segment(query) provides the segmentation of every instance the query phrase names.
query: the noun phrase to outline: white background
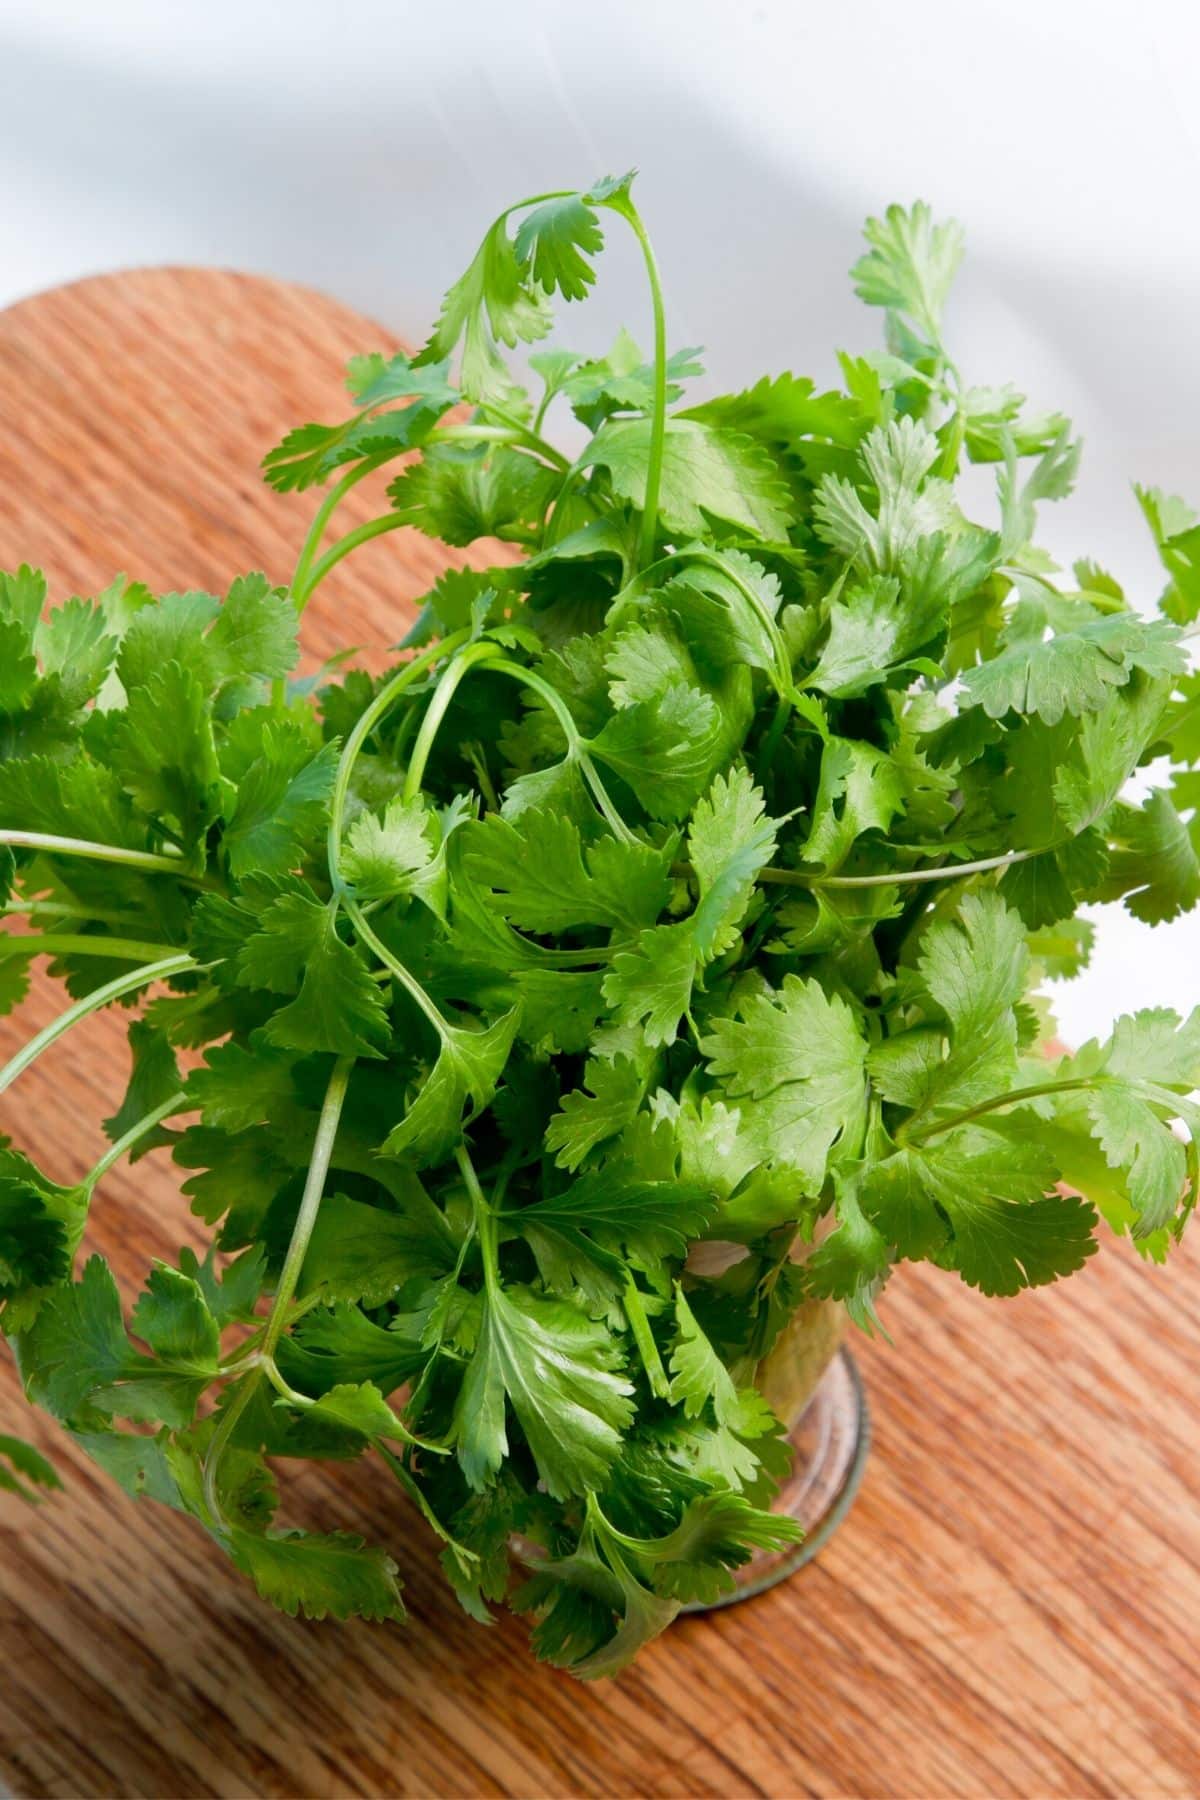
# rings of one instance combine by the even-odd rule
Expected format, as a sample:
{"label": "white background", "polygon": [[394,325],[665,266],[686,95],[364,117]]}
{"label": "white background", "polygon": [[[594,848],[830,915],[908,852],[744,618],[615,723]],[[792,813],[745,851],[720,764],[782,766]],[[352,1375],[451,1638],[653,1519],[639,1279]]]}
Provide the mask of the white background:
{"label": "white background", "polygon": [[[970,255],[951,310],[951,341],[970,380],[1017,380],[1038,403],[1067,409],[1089,440],[1078,495],[1046,517],[1041,537],[1065,561],[1087,552],[1110,566],[1147,605],[1161,584],[1127,485],[1132,477],[1200,499],[1200,227],[1197,210],[1200,134],[1195,99],[1200,17],[1193,5],[1102,0],[852,0],[749,5],[736,0],[518,0],[411,5],[401,0],[207,0],[203,6],[143,0],[4,0],[0,27],[0,303],[94,271],[163,261],[217,263],[312,282],[417,339],[494,213],[520,195],[639,165],[639,197],[664,265],[672,344],[704,343],[713,383],[727,387],[788,367],[833,382],[833,347],[874,347],[880,322],[853,300],[846,277],[865,213],[920,196],[966,223]],[[1137,1004],[1192,1004],[1200,986],[1200,925],[1194,917],[1152,931],[1110,907],[1091,971],[1055,997],[1065,1036],[1079,1042]],[[645,298],[632,257],[614,238],[589,320],[568,317],[572,341],[598,350],[622,319],[645,338]]]}

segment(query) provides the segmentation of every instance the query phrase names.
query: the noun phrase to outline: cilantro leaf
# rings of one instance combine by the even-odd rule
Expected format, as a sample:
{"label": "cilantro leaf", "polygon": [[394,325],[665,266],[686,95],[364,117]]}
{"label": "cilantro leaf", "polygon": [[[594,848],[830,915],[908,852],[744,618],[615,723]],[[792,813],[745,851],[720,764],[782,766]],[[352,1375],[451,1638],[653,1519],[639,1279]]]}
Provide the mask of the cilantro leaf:
{"label": "cilantro leaf", "polygon": [[385,1005],[360,956],[338,936],[335,911],[305,894],[290,891],[279,896],[260,914],[259,929],[244,942],[238,960],[238,979],[243,985],[297,997],[273,1015],[263,1030],[265,1041],[278,1048],[305,1052],[322,1050],[341,1055],[377,1057],[390,1032]]}
{"label": "cilantro leaf", "polygon": [[472,1488],[480,1489],[497,1470],[508,1449],[505,1412],[508,1401],[549,1492],[558,1499],[600,1485],[620,1447],[620,1433],[633,1418],[632,1386],[618,1371],[618,1354],[606,1330],[565,1302],[542,1299],[525,1289],[487,1289],[478,1343],[464,1379],[455,1414],[459,1462]]}
{"label": "cilantro leaf", "polygon": [[[785,536],[793,515],[789,492],[773,456],[751,438],[737,432],[678,417],[667,422],[658,515],[666,530],[688,537],[708,536],[712,520],[737,527],[756,537],[771,541]],[[645,506],[651,435],[650,420],[624,419],[604,423],[584,452],[583,461],[606,468],[615,492],[641,510]]]}
{"label": "cilantro leaf", "polygon": [[716,1020],[700,1046],[711,1073],[728,1099],[754,1101],[750,1131],[763,1159],[793,1169],[805,1193],[819,1193],[831,1152],[843,1158],[857,1153],[866,1120],[865,1042],[852,1012],[840,997],[827,997],[816,982],[788,974],[775,995],[754,994],[740,1005],[737,1018]]}
{"label": "cilantro leaf", "polygon": [[296,1532],[268,1536],[236,1528],[229,1535],[230,1553],[236,1565],[252,1580],[259,1593],[285,1614],[319,1620],[331,1617],[341,1620],[357,1617],[373,1620],[402,1620],[405,1616],[395,1564],[383,1551],[366,1546],[359,1536],[342,1532],[324,1535]]}

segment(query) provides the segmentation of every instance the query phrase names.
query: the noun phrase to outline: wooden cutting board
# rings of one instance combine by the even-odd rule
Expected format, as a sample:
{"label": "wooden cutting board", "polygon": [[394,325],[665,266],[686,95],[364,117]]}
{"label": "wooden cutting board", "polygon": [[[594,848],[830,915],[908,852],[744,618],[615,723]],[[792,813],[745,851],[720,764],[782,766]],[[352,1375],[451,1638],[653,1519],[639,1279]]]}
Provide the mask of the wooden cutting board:
{"label": "wooden cutting board", "polygon": [[[442,1583],[427,1532],[370,1464],[305,1472],[294,1492],[297,1523],[359,1530],[391,1548],[407,1585],[409,1627],[315,1626],[272,1614],[185,1519],[128,1500],[24,1405],[10,1361],[0,1371],[0,1429],[30,1434],[59,1462],[68,1490],[34,1512],[0,1496],[0,1775],[18,1795],[464,1795],[1185,1796],[1200,1790],[1200,1736],[1193,1708],[1200,1635],[1200,1247],[1194,1239],[1166,1271],[1143,1268],[1127,1245],[1108,1248],[1062,1289],[988,1303],[937,1271],[902,1271],[883,1307],[894,1342],[860,1346],[877,1432],[862,1496],[819,1562],[773,1593],[715,1616],[682,1620],[619,1683],[585,1687],[531,1662],[520,1621],[483,1630],[464,1617]],[[104,277],[34,298],[0,316],[0,568],[25,559],[45,565],[57,596],[95,590],[121,568],[159,588],[224,588],[229,575],[255,566],[287,579],[311,501],[271,496],[255,473],[259,456],[291,424],[340,413],[342,365],[352,351],[388,347],[388,335],[330,300],[291,286],[215,271],[163,270]],[[120,1023],[105,1018],[58,1044],[0,1100],[0,1124],[62,1182],[93,1162],[127,1070]],[[448,556],[413,532],[374,541],[330,577],[304,626],[310,665],[339,644],[389,645]],[[130,1293],[150,1259],[196,1237],[170,1163],[161,1153],[105,1182],[92,1234]],[[1,1058],[60,1004],[44,981],[0,1038]],[[370,511],[360,487],[350,522]]]}

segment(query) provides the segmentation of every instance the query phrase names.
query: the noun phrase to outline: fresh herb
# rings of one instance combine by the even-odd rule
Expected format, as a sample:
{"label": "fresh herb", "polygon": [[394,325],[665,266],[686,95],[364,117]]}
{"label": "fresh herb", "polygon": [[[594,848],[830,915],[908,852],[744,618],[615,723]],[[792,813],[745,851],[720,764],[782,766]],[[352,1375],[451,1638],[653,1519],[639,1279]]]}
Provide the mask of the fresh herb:
{"label": "fresh herb", "polygon": [[[0,942],[0,995],[16,1005],[31,958],[48,958],[72,1003],[0,1072],[1,1089],[96,1007],[132,1004],[130,1085],[93,1170],[63,1187],[12,1147],[0,1150],[0,1302],[26,1387],[126,1489],[196,1518],[267,1597],[292,1614],[399,1618],[397,1569],[384,1549],[278,1526],[276,1472],[291,1459],[373,1456],[411,1501],[465,1607],[483,1621],[508,1589],[511,1540],[539,1550],[515,1605],[534,1614],[537,1653],[584,1676],[614,1673],[688,1601],[727,1593],[740,1563],[795,1536],[768,1508],[780,1467],[780,1428],[753,1384],[756,1364],[802,1300],[839,1298],[868,1330],[897,1263],[930,1259],[989,1295],[1056,1281],[1091,1255],[1098,1218],[1162,1260],[1196,1200],[1200,1017],[1148,1009],[1071,1056],[1048,1057],[1032,993],[1084,964],[1092,935],[1079,906],[1120,896],[1139,919],[1170,920],[1200,896],[1197,686],[1182,645],[1200,610],[1196,518],[1176,500],[1141,494],[1168,578],[1158,619],[1131,609],[1113,577],[1084,562],[1067,578],[1034,543],[1039,507],[1069,492],[1079,456],[1065,419],[1032,416],[1014,389],[966,386],[942,336],[962,238],[919,205],[870,222],[855,285],[886,316],[887,352],[843,359],[844,393],[787,374],[687,405],[696,352],[669,354],[658,269],[627,178],[525,201],[495,221],[420,355],[354,359],[348,419],[302,425],[264,459],[276,489],[326,489],[288,588],[251,573],[219,598],[125,584],[46,612],[43,579],[26,567],[0,577],[0,898],[17,930]],[[391,673],[293,680],[299,615],[331,568],[369,537],[407,525],[461,546],[489,536],[513,547],[495,567],[439,580]],[[102,1258],[75,1271],[84,1224],[114,1162],[167,1143],[214,1247],[155,1267],[129,1316]],[[655,331],[649,360],[624,332],[605,359],[535,349],[531,397],[505,355],[547,336],[554,302],[585,299],[606,230],[631,228],[646,262]],[[403,456],[381,517],[328,542],[340,501],[362,478]],[[995,519],[970,521],[955,484],[965,461],[995,468]],[[736,1282],[692,1273],[687,1251],[702,1238],[744,1245]],[[51,1485],[38,1456],[3,1439],[0,1486]],[[546,436],[548,418],[569,408],[591,437],[573,459]],[[1124,796],[1133,771],[1169,758],[1171,777],[1138,805]]]}

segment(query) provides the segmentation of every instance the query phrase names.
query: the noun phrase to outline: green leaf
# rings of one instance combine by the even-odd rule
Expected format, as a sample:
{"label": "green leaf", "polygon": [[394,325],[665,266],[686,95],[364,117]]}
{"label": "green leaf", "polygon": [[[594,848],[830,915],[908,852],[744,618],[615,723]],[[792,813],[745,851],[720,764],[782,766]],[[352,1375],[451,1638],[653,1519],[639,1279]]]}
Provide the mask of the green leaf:
{"label": "green leaf", "polygon": [[938,441],[925,426],[908,415],[887,425],[874,428],[863,441],[859,455],[862,482],[870,498],[873,491],[875,511],[870,509],[855,485],[839,475],[827,474],[821,479],[813,505],[813,525],[821,539],[865,574],[900,572],[921,541],[957,524],[958,515],[949,485],[930,476],[939,455]]}
{"label": "green leaf", "polygon": [[288,433],[263,459],[264,477],[277,492],[297,491],[323,483],[339,467],[369,457],[398,455],[423,443],[445,412],[460,396],[447,382],[448,364],[443,362],[416,368],[400,353],[387,360],[377,354],[351,359],[349,386],[359,406],[368,412],[392,399],[405,399],[409,404],[367,417],[359,414],[334,426],[311,422]]}
{"label": "green leaf", "polygon": [[[385,1397],[418,1373],[429,1356],[419,1343],[398,1331],[384,1328],[367,1318],[357,1305],[340,1303],[308,1313],[279,1344],[278,1362],[287,1380],[307,1392],[322,1395],[338,1385],[371,1382]],[[409,1257],[404,1257],[405,1267],[412,1266]]]}
{"label": "green leaf", "polygon": [[20,1340],[21,1367],[31,1396],[56,1416],[68,1422],[88,1407],[130,1418],[157,1419],[180,1429],[191,1423],[199,1396],[216,1375],[216,1358],[175,1353],[175,1342],[195,1343],[200,1329],[194,1318],[184,1319],[172,1284],[164,1290],[153,1276],[142,1306],[148,1309],[149,1325],[164,1347],[159,1356],[151,1358],[135,1353],[126,1336],[117,1289],[108,1265],[99,1256],[89,1259],[79,1283],[52,1291],[32,1327]]}
{"label": "green leaf", "polygon": [[389,1132],[383,1148],[388,1155],[411,1157],[418,1166],[431,1166],[445,1160],[461,1137],[464,1107],[471,1103],[473,1115],[487,1108],[512,1048],[521,1015],[515,1007],[488,1026],[477,1031],[444,1026],[437,1058],[401,1119]]}
{"label": "green leaf", "polygon": [[485,1290],[483,1317],[477,1346],[466,1373],[454,1415],[460,1465],[471,1487],[481,1490],[495,1474],[508,1451],[506,1401],[510,1405],[549,1493],[559,1500],[601,1485],[620,1447],[620,1434],[633,1419],[632,1386],[619,1372],[619,1352],[606,1330],[566,1302],[543,1299],[524,1289],[492,1286]]}
{"label": "green leaf", "polygon": [[747,1131],[763,1159],[794,1170],[804,1193],[819,1193],[831,1153],[843,1159],[857,1154],[866,1117],[865,1043],[852,1011],[840,997],[828,997],[816,982],[788,974],[775,995],[753,994],[739,1006],[737,1018],[716,1020],[700,1047],[726,1098],[756,1103],[743,1109]]}
{"label": "green leaf", "polygon": [[391,1034],[385,1004],[360,955],[337,935],[335,909],[301,893],[289,891],[270,903],[259,916],[259,929],[245,941],[238,959],[238,980],[242,985],[297,996],[290,1004],[273,1014],[263,1030],[264,1040],[275,1047],[305,1052],[325,1051],[340,1055],[377,1057]]}
{"label": "green leaf", "polygon": [[673,1404],[681,1405],[687,1418],[696,1418],[710,1402],[717,1424],[743,1436],[754,1437],[770,1429],[774,1421],[768,1405],[753,1387],[740,1391],[696,1319],[681,1286],[675,1288],[676,1341],[669,1360],[672,1377],[670,1397]]}
{"label": "green leaf", "polygon": [[439,1210],[428,1201],[397,1211],[369,1205],[337,1193],[324,1198],[311,1236],[300,1283],[302,1295],[318,1292],[330,1303],[359,1301],[371,1308],[387,1303],[406,1282],[416,1277],[432,1278],[445,1274],[453,1265],[458,1247]]}
{"label": "green leaf", "polygon": [[928,1017],[873,1048],[868,1061],[872,1079],[884,1097],[920,1112],[964,1108],[991,1097],[1016,1081],[1018,1028],[1014,1009],[1024,993],[1029,954],[1020,918],[995,893],[968,894],[960,905],[958,917],[934,921],[924,936],[918,967],[930,1004]]}
{"label": "green leaf", "polygon": [[395,1563],[381,1550],[365,1546],[361,1537],[343,1532],[323,1535],[294,1532],[282,1535],[261,1535],[235,1527],[229,1534],[230,1553],[236,1565],[252,1580],[260,1595],[289,1616],[320,1620],[330,1617],[341,1620],[357,1617],[378,1621],[405,1618]]}
{"label": "green leaf", "polygon": [[433,537],[451,545],[466,546],[481,537],[504,535],[516,527],[538,524],[562,476],[527,454],[503,446],[465,452],[458,447],[430,448],[424,457],[407,468],[389,487],[388,494],[397,516]]}
{"label": "green leaf", "polygon": [[[749,436],[681,418],[666,421],[658,515],[666,531],[692,537],[711,535],[712,521],[739,528],[769,542],[785,537],[793,518],[790,495],[775,459]],[[606,422],[583,453],[583,463],[606,468],[617,495],[644,509],[650,452],[651,420],[625,419]]]}
{"label": "green leaf", "polygon": [[[182,1080],[172,1048],[163,1033],[147,1020],[136,1020],[129,1027],[128,1035],[132,1058],[132,1071],[121,1105],[115,1114],[102,1122],[106,1133],[113,1143],[180,1089]],[[152,1133],[133,1145],[128,1153],[131,1163],[167,1139],[160,1133]]]}
{"label": "green leaf", "polygon": [[964,241],[961,227],[953,219],[937,225],[927,204],[919,201],[907,209],[893,203],[881,218],[868,218],[863,232],[870,247],[850,271],[857,295],[866,302],[903,315],[930,346],[940,345],[943,309],[963,255]]}
{"label": "green leaf", "polygon": [[498,346],[514,347],[521,342],[533,342],[545,335],[552,322],[546,295],[532,279],[528,266],[517,254],[507,228],[507,213],[492,225],[467,271],[447,292],[435,330],[415,362],[420,367],[450,356],[462,341],[460,384],[466,398],[478,401],[506,397],[512,381]]}
{"label": "green leaf", "polygon": [[991,1295],[1011,1295],[1028,1286],[1041,1286],[1077,1270],[1094,1250],[1095,1210],[1081,1198],[1050,1192],[1059,1172],[1036,1142],[1020,1144],[978,1127],[962,1129],[886,1160],[868,1179],[864,1192],[864,1208],[900,1256],[930,1256],[959,1272],[965,1281]]}
{"label": "green leaf", "polygon": [[1110,859],[1100,898],[1108,900],[1123,898],[1128,912],[1150,924],[1168,921],[1193,908],[1200,897],[1200,860],[1188,831],[1165,791],[1157,789],[1140,808],[1118,804],[1106,825],[1111,844]]}
{"label": "green leaf", "polygon": [[904,789],[901,773],[891,758],[867,743],[836,736],[823,746],[819,783],[812,804],[812,825],[800,853],[803,860],[833,871],[839,868],[859,839],[872,830],[886,832],[903,805]]}
{"label": "green leaf", "polygon": [[[935,639],[946,623],[939,606],[902,606],[899,581],[895,577],[876,576],[854,586],[829,604],[829,635],[818,662],[804,683],[837,698],[855,698],[873,686],[899,674],[913,673],[912,654]],[[927,673],[933,666],[923,659],[919,666]]]}
{"label": "green leaf", "polygon": [[774,852],[779,822],[766,816],[763,797],[746,770],[736,768],[728,778],[717,776],[706,798],[695,806],[687,844],[700,895],[696,910],[685,922],[643,930],[632,949],[618,953],[604,982],[604,997],[623,1021],[645,1021],[646,1041],[653,1046],[673,1043],[681,1020],[691,1006],[693,985],[705,963],[728,948],[751,900],[757,876]]}
{"label": "green leaf", "polygon": [[468,874],[492,890],[491,904],[520,929],[540,933],[564,932],[587,924],[632,931],[656,918],[666,904],[670,886],[671,842],[662,849],[643,842],[626,843],[606,835],[584,849],[577,826],[568,816],[530,807],[515,821],[494,814],[463,829],[464,860]]}
{"label": "green leaf", "polygon": [[304,731],[287,719],[264,724],[260,752],[239,776],[235,800],[227,809],[222,845],[233,874],[239,879],[254,873],[282,875],[297,867],[304,855],[318,841],[324,829],[337,762],[337,747],[331,744],[314,751]]}
{"label": "green leaf", "polygon": [[1053,725],[1067,712],[1076,716],[1102,708],[1112,688],[1124,686],[1137,668],[1153,678],[1182,672],[1186,665],[1174,627],[1161,621],[1145,621],[1132,614],[1120,613],[1082,622],[1077,628],[1046,638],[1021,638],[1003,653],[964,672],[961,681],[971,703],[979,705],[994,719],[1009,713],[1036,714]]}
{"label": "green leaf", "polygon": [[355,887],[360,900],[388,900],[410,895],[423,901],[438,918],[445,917],[447,876],[438,821],[419,795],[410,800],[399,798],[389,801],[382,818],[371,812],[361,813],[351,824],[342,856],[342,873]]}
{"label": "green leaf", "polygon": [[588,1060],[584,1073],[584,1087],[565,1095],[546,1132],[545,1141],[547,1150],[553,1153],[560,1167],[575,1171],[596,1147],[624,1129],[639,1110],[645,1089],[645,1082],[636,1065],[629,1058],[618,1057],[610,1061],[593,1057]]}
{"label": "green leaf", "polygon": [[184,844],[194,844],[219,812],[219,774],[208,703],[203,687],[190,670],[173,660],[132,691],[116,740],[114,766],[139,806],[176,824]]}
{"label": "green leaf", "polygon": [[14,1436],[0,1433],[0,1493],[12,1493],[29,1502],[36,1503],[42,1496],[36,1490],[61,1490],[63,1484],[52,1465],[33,1446]]}
{"label": "green leaf", "polygon": [[156,1261],[131,1319],[133,1333],[144,1340],[156,1355],[177,1364],[191,1363],[203,1372],[215,1374],[219,1356],[219,1331],[199,1284],[187,1274]]}
{"label": "green leaf", "polygon": [[567,301],[585,300],[596,276],[590,260],[603,249],[604,239],[596,214],[583,195],[573,194],[545,201],[526,214],[515,236],[515,255],[518,265],[528,266],[530,276],[547,294],[558,290]]}
{"label": "green leaf", "polygon": [[1156,488],[1148,489],[1135,485],[1134,491],[1151,532],[1162,563],[1171,579],[1158,604],[1166,616],[1179,624],[1190,624],[1200,613],[1200,519],[1187,503]]}
{"label": "green leaf", "polygon": [[650,817],[673,822],[686,814],[706,788],[724,749],[725,732],[720,712],[709,693],[678,681],[668,686],[659,699],[637,702],[618,711],[589,745],[597,758],[624,778]]}

